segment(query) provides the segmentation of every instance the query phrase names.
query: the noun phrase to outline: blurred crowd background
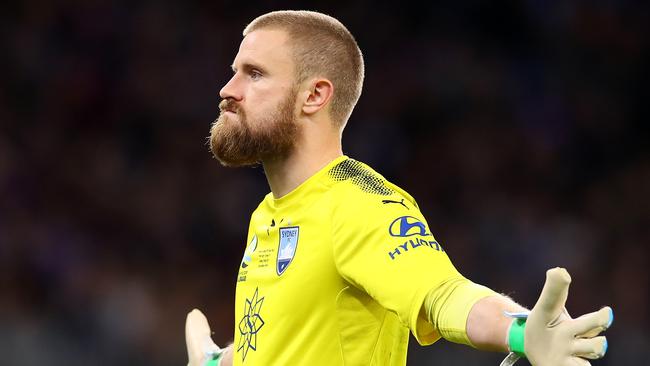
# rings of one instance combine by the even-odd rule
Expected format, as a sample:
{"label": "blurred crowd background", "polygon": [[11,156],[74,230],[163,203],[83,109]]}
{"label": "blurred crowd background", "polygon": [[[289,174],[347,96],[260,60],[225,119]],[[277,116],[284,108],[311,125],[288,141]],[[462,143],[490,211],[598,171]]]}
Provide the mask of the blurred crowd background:
{"label": "blurred crowd background", "polygon": [[[611,305],[617,318],[608,333],[609,354],[595,365],[642,365],[650,360],[649,248],[650,228],[650,144],[646,133],[650,22],[648,2],[593,0],[491,2],[474,0],[417,4],[365,1],[290,3],[279,1],[150,1],[68,0],[13,2],[2,7],[0,30],[0,365],[185,365],[184,323],[187,312],[197,306],[207,314],[219,345],[233,340],[235,278],[244,248],[249,215],[268,190],[262,168],[224,169],[211,157],[206,142],[211,122],[218,116],[219,90],[231,75],[230,67],[246,23],[266,11],[300,7],[323,11],[340,19],[356,37],[365,55],[367,71],[364,92],[344,135],[344,153],[369,164],[416,197],[432,229],[460,271],[532,308],[543,284],[546,268],[565,265],[573,277],[567,308],[573,316]],[[408,365],[497,365],[503,355],[484,353],[442,341],[425,349],[412,340]]]}

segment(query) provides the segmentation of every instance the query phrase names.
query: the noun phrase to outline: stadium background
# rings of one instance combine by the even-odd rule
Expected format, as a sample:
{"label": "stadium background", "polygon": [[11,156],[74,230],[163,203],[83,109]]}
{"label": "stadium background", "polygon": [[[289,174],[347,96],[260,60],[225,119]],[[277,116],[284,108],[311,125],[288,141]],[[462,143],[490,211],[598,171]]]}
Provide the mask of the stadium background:
{"label": "stadium background", "polygon": [[[196,2],[70,0],[16,2],[4,5],[1,20],[0,133],[0,365],[185,365],[183,326],[186,312],[195,306],[205,310],[220,345],[232,339],[234,284],[250,213],[268,189],[261,168],[226,170],[212,159],[205,142],[209,127],[218,112],[218,91],[228,78],[244,24],[259,14],[274,9],[307,7],[334,15],[350,28],[365,54],[367,72],[364,93],[343,137],[346,154],[368,163],[416,197],[433,230],[459,269],[468,277],[511,295],[525,306],[533,306],[549,266],[566,266],[574,278],[567,307],[573,315],[588,312],[610,303],[617,317],[609,333],[610,352],[598,365],[641,365],[650,359],[649,309],[650,147],[642,125],[647,123],[648,49],[648,2],[623,1],[472,1],[436,2],[415,6],[385,1],[310,2],[308,6],[276,1],[200,1]],[[502,355],[487,354],[442,342],[424,349],[411,342],[409,365],[497,365]]]}

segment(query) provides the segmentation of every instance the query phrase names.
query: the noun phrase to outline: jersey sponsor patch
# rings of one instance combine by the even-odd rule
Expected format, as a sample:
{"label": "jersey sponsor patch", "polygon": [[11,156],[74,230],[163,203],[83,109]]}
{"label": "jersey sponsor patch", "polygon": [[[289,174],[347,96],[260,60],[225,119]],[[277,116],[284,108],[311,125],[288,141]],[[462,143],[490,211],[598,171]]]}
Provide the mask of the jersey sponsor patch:
{"label": "jersey sponsor patch", "polygon": [[433,236],[428,230],[426,226],[422,221],[415,217],[409,216],[403,216],[396,219],[390,224],[389,229],[389,234],[394,237],[408,237],[417,235],[420,236]]}
{"label": "jersey sponsor patch", "polygon": [[388,253],[391,260],[394,260],[400,256],[409,253],[418,248],[427,248],[432,249],[439,252],[444,252],[442,246],[435,240],[427,240],[420,238],[411,238],[391,249]]}
{"label": "jersey sponsor patch", "polygon": [[438,251],[444,251],[438,242],[436,241],[424,222],[417,218],[412,216],[401,216],[394,220],[389,227],[389,234],[394,237],[405,238],[403,242],[393,248],[388,252],[388,256],[393,260],[418,248],[429,248]]}
{"label": "jersey sponsor patch", "polygon": [[279,229],[279,243],[277,260],[276,271],[279,277],[284,273],[295,255],[299,237],[299,229],[298,225],[293,227],[285,227]]}

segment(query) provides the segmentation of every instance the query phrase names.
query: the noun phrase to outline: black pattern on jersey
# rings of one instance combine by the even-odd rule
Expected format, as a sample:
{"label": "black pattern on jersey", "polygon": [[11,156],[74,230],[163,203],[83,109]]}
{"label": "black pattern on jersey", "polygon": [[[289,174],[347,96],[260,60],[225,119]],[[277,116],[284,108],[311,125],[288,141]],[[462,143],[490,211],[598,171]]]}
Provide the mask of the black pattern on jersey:
{"label": "black pattern on jersey", "polygon": [[330,169],[328,173],[331,178],[337,181],[351,180],[352,183],[356,185],[365,192],[386,196],[396,193],[386,185],[384,180],[366,167],[361,163],[352,159],[347,159],[338,164]]}

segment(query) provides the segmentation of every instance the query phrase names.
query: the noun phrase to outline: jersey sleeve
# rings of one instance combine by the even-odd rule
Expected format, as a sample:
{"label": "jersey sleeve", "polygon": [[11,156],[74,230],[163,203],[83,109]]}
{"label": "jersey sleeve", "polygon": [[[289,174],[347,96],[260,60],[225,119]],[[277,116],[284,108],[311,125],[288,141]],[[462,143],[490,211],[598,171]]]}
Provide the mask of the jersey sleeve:
{"label": "jersey sleeve", "polygon": [[401,322],[410,329],[420,344],[430,344],[441,338],[439,333],[420,311],[425,298],[430,290],[455,280],[463,278],[454,267],[441,245],[435,238],[422,214],[413,200],[396,192],[389,196],[362,194],[352,191],[338,195],[340,200],[335,206],[332,221],[333,251],[335,263],[340,274],[349,283],[365,292],[385,308],[397,314]]}

